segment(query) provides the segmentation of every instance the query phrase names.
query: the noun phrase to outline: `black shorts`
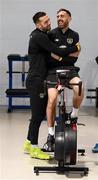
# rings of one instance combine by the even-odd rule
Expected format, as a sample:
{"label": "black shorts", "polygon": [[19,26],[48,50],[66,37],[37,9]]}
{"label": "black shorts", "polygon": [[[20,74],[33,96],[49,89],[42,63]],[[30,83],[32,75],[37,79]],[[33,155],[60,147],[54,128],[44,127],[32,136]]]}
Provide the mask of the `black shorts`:
{"label": "black shorts", "polygon": [[[78,71],[79,73],[79,68],[66,68],[66,69],[70,71],[66,72],[66,79],[63,79],[63,82],[65,82],[65,86],[69,88],[71,87],[68,85],[70,81],[71,80],[75,77],[79,77]],[[47,77],[47,81],[54,82],[58,82],[58,77],[56,73],[56,70],[51,70],[50,72],[49,70]],[[48,88],[56,88],[56,85],[52,84],[50,84],[49,83]],[[59,70],[62,69],[64,70],[65,68],[63,67],[64,68],[59,68]]]}

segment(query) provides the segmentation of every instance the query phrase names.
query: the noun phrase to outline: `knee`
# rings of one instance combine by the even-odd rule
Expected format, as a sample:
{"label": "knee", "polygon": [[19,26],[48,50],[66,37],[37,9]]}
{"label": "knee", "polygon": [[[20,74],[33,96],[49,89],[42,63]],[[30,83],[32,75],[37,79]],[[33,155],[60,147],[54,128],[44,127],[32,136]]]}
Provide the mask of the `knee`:
{"label": "knee", "polygon": [[81,89],[81,94],[79,96],[79,90],[80,92],[79,86],[77,86],[73,87],[73,89],[75,96],[77,96],[79,98],[83,98],[84,96],[84,88],[83,83]]}

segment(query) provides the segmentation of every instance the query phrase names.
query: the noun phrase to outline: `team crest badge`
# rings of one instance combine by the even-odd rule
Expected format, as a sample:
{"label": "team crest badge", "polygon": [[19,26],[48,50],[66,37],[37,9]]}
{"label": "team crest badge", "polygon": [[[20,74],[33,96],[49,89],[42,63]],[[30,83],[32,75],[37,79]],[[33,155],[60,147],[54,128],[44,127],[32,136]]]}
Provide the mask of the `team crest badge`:
{"label": "team crest badge", "polygon": [[73,39],[71,38],[67,38],[67,42],[68,44],[72,44],[73,43]]}

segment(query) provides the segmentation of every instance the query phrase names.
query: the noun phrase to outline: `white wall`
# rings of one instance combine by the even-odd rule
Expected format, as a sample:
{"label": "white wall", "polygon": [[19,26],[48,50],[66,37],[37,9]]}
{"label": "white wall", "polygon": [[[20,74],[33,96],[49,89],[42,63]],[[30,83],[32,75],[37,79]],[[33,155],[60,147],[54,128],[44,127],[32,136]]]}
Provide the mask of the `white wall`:
{"label": "white wall", "polygon": [[[32,21],[32,16],[35,12],[40,11],[46,11],[49,15],[51,19],[53,29],[56,25],[56,11],[62,7],[70,10],[72,14],[72,21],[70,25],[70,27],[79,32],[82,49],[77,65],[81,67],[80,75],[83,80],[85,87],[85,96],[87,88],[95,88],[98,84],[98,66],[95,61],[95,57],[98,56],[98,11],[97,13],[98,5],[98,0],[42,0],[0,0],[0,105],[5,105],[7,104],[7,100],[6,96],[5,91],[8,87],[8,76],[6,72],[8,68],[7,55],[11,53],[17,53],[23,55],[27,54],[29,35],[33,28],[34,30],[34,25]],[[85,98],[83,104],[85,105],[94,105],[94,99],[91,104],[90,103],[90,101]],[[14,85],[20,87],[20,83],[15,75]],[[20,65],[16,64],[15,66],[21,69]],[[24,99],[25,103],[28,101]]]}

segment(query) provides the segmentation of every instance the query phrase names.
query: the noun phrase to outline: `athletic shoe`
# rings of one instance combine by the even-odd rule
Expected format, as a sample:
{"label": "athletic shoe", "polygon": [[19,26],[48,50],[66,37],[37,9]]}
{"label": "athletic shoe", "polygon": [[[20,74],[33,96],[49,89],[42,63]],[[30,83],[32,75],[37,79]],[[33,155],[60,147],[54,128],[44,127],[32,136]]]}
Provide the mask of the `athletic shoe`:
{"label": "athletic shoe", "polygon": [[71,117],[71,111],[68,116],[68,117],[71,121],[73,123],[77,123],[78,117]]}
{"label": "athletic shoe", "polygon": [[47,142],[44,144],[43,149],[44,149],[48,152],[54,152],[55,146],[55,141],[54,136],[53,136],[49,134],[48,133]]}
{"label": "athletic shoe", "polygon": [[23,146],[24,152],[24,153],[29,154],[30,153],[31,143],[30,141],[26,139]]}
{"label": "athletic shoe", "polygon": [[96,143],[96,144],[92,150],[93,153],[98,153],[98,143]]}
{"label": "athletic shoe", "polygon": [[44,160],[50,160],[51,158],[51,156],[44,152],[38,147],[31,147],[30,150],[30,154],[31,158],[34,158]]}

